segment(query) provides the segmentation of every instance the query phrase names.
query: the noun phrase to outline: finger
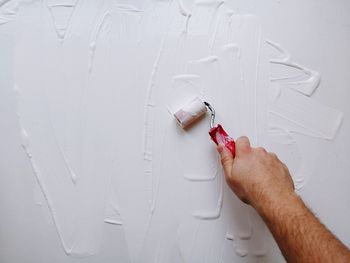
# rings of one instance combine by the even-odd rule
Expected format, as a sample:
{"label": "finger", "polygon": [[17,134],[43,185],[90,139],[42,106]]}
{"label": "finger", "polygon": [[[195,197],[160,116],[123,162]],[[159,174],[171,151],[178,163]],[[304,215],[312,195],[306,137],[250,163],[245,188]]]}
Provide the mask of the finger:
{"label": "finger", "polygon": [[267,152],[265,148],[261,147],[258,147],[254,150],[257,150],[255,151],[261,154],[267,154]]}
{"label": "finger", "polygon": [[250,142],[248,138],[245,136],[241,136],[243,137],[239,137],[236,141],[236,155],[238,156],[248,152],[251,150]]}
{"label": "finger", "polygon": [[230,150],[228,149],[223,145],[218,145],[217,149],[220,155],[221,159],[221,161],[224,171],[226,177],[230,175],[231,173],[233,162],[233,156]]}

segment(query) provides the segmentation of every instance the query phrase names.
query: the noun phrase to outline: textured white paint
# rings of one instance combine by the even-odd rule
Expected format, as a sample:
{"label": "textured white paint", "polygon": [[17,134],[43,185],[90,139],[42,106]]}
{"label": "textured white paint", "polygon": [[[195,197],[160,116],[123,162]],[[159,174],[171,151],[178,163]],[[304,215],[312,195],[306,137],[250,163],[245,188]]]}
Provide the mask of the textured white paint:
{"label": "textured white paint", "polygon": [[[278,43],[265,39],[259,19],[252,15],[235,15],[224,1],[120,1],[35,1],[22,4],[16,15],[17,1],[0,1],[0,24],[4,24],[5,31],[0,31],[0,37],[13,34],[12,42],[4,50],[13,50],[13,57],[9,56],[0,65],[14,63],[14,76],[10,84],[17,94],[19,135],[34,176],[35,202],[43,209],[43,219],[53,224],[66,255],[79,256],[97,255],[104,241],[103,232],[106,227],[125,236],[128,256],[134,262],[220,262],[229,253],[228,263],[240,257],[251,259],[265,257],[274,261],[271,251],[271,237],[259,216],[249,207],[239,201],[225,184],[217,153],[208,135],[210,117],[206,116],[187,131],[180,129],[167,109],[173,112],[185,100],[192,97],[206,98],[217,111],[217,119],[234,138],[243,135],[249,136],[254,146],[263,146],[277,151],[290,168],[298,189],[311,179],[312,169],[305,164],[307,142],[298,140],[296,133],[330,140],[335,138],[343,118],[342,113],[318,102],[311,96],[320,84],[320,74],[295,62],[286,50]],[[269,52],[278,52],[273,56],[269,56]]]}

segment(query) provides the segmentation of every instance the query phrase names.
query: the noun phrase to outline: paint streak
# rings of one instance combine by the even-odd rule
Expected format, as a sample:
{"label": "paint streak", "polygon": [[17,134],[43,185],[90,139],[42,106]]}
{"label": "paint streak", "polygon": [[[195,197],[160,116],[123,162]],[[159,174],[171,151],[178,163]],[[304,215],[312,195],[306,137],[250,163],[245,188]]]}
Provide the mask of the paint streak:
{"label": "paint streak", "polygon": [[19,1],[17,0],[3,0],[1,1],[0,2],[0,25],[6,24],[7,23],[15,19],[19,6]]}
{"label": "paint streak", "polygon": [[195,74],[179,74],[181,75],[177,75],[173,77],[173,81],[183,81],[191,83],[192,80],[196,80],[200,79],[200,76]]}
{"label": "paint streak", "polygon": [[200,6],[212,7],[213,9],[213,7],[217,9],[218,8],[226,2],[222,0],[196,0],[195,3],[195,5]]}
{"label": "paint streak", "polygon": [[187,34],[189,25],[190,19],[192,15],[191,11],[187,9],[185,5],[184,4],[183,0],[178,0],[178,6],[180,14],[185,17],[186,21],[185,24],[185,29],[183,31],[184,34]]}
{"label": "paint streak", "polygon": [[224,189],[223,180],[223,176],[219,176],[218,180],[220,185],[218,196],[217,205],[215,209],[211,211],[194,211],[192,214],[194,217],[199,219],[206,220],[210,220],[217,219],[220,217],[221,211],[223,204],[223,195]]}
{"label": "paint streak", "polygon": [[228,233],[226,233],[225,238],[228,240],[233,241],[234,240],[234,236],[232,234]]}
{"label": "paint streak", "polygon": [[198,174],[191,173],[187,173],[185,172],[183,176],[186,180],[194,182],[203,182],[212,181],[216,179],[218,174],[219,173],[221,169],[220,168],[220,161],[219,157],[216,158],[218,158],[215,165],[215,171],[212,176],[198,176]]}
{"label": "paint streak", "polygon": [[77,176],[73,169],[72,168],[68,159],[63,150],[61,145],[58,141],[58,139],[55,130],[56,130],[54,126],[53,127],[52,119],[49,117],[51,129],[54,136],[54,140],[57,147],[58,148],[66,167],[67,168],[72,180],[73,184],[76,184],[77,182]]}
{"label": "paint streak", "polygon": [[110,12],[105,12],[102,16],[100,20],[97,24],[94,30],[93,30],[91,38],[89,48],[90,46],[89,53],[89,57],[88,70],[90,74],[92,72],[94,59],[97,45],[97,41],[100,35],[102,28],[106,25],[110,23],[110,21],[111,17]]}
{"label": "paint streak", "polygon": [[210,46],[210,50],[213,51],[214,46],[217,36],[219,28],[220,20],[221,19],[217,19],[218,17],[218,11],[220,8],[224,3],[224,1],[222,1],[200,0],[195,2],[196,7],[197,6],[205,6],[209,7],[213,6],[215,8],[214,15],[213,13],[211,24],[214,24],[214,21],[216,21],[214,29],[211,40],[209,46]]}
{"label": "paint streak", "polygon": [[[282,56],[281,58],[277,59],[270,59],[270,63],[284,66],[300,70],[302,74],[294,76],[283,77],[277,78],[270,78],[271,81],[286,84],[299,92],[303,93],[304,95],[311,96],[317,88],[321,80],[321,77],[319,73],[293,61],[291,55],[277,43],[270,40],[266,39],[266,43],[278,51]],[[306,76],[307,78],[303,80],[298,80],[302,76]]]}
{"label": "paint streak", "polygon": [[51,114],[51,111],[48,102],[48,96],[45,89],[45,97],[46,95],[45,102],[46,112],[48,116],[49,122],[50,127],[53,135],[55,144],[57,148],[58,149],[62,159],[63,159],[66,169],[67,169],[73,183],[74,184],[78,183],[77,182],[77,175],[71,165],[69,160],[66,155],[58,139],[56,129],[53,122]]}
{"label": "paint streak", "polygon": [[20,116],[18,116],[19,123],[21,131],[20,133],[22,138],[22,146],[30,161],[32,169],[36,178],[38,185],[39,185],[42,192],[46,201],[56,228],[61,241],[62,246],[64,250],[67,255],[71,255],[73,251],[72,248],[67,245],[61,234],[62,232],[59,224],[58,223],[57,215],[53,205],[53,203],[49,196],[48,191],[48,190],[43,182],[43,177],[39,168],[35,161],[35,158],[33,158],[32,150],[31,150],[29,141],[29,137],[26,131],[21,124]]}
{"label": "paint streak", "polygon": [[118,4],[117,7],[120,11],[127,12],[135,13],[139,13],[143,12],[142,10],[134,6],[125,4]]}
{"label": "paint streak", "polygon": [[[197,88],[195,84],[196,81],[200,80],[200,76],[195,74],[181,74],[173,77],[174,88],[176,87],[176,83],[179,82],[180,82],[188,84],[195,89]],[[199,99],[200,97],[203,101],[204,93],[204,92],[202,88],[200,90],[200,94]],[[168,112],[172,115],[176,112],[172,110],[171,110]],[[170,109],[172,108],[170,106],[166,106]]]}
{"label": "paint streak", "polygon": [[155,101],[155,96],[154,91],[157,73],[164,46],[165,38],[163,38],[162,43],[160,47],[151,72],[147,91],[146,96],[146,100],[144,108],[144,132],[143,130],[144,136],[144,160],[147,162],[145,170],[145,176],[150,177],[151,183],[152,188],[149,201],[150,203],[151,212],[153,213],[153,209],[154,209],[153,205],[154,203],[153,199],[154,195],[153,188],[153,176],[154,178],[153,169],[153,137],[155,121],[155,111],[154,107],[156,106]]}
{"label": "paint streak", "polygon": [[239,238],[239,239],[243,240],[247,240],[251,239],[252,235],[252,225],[251,227],[250,225],[249,230],[250,231],[246,232],[239,231],[237,235]]}
{"label": "paint streak", "polygon": [[256,66],[255,73],[254,92],[254,103],[255,111],[254,109],[255,126],[254,128],[256,132],[255,133],[255,142],[259,145],[260,143],[258,139],[258,115],[257,117],[258,111],[257,107],[258,103],[257,98],[258,92],[257,94],[258,84],[259,73],[260,59],[261,46],[262,32],[262,28],[263,27],[259,26],[258,33],[258,40],[257,53]]}
{"label": "paint streak", "polygon": [[198,241],[198,236],[200,227],[200,223],[199,222],[195,224],[195,225],[193,233],[190,238],[191,240],[190,244],[188,247],[188,254],[186,258],[185,255],[183,251],[183,249],[181,249],[180,239],[179,226],[176,233],[176,245],[179,252],[184,263],[190,260],[191,260],[194,252],[195,245]]}
{"label": "paint streak", "polygon": [[241,50],[239,46],[237,45],[239,44],[233,43],[229,43],[224,45],[221,47],[224,51],[230,51],[236,53],[237,58],[240,59],[241,55]]}
{"label": "paint streak", "polygon": [[299,157],[301,160],[301,152],[297,142],[294,138],[292,133],[287,130],[281,127],[273,126],[269,128],[269,136],[272,141],[272,145],[275,143],[282,146],[284,150],[288,150],[289,148],[292,149],[288,151],[289,159],[284,160],[283,157],[284,154],[278,152],[278,147],[276,150],[272,147],[272,151],[277,153],[279,157],[289,168],[294,184],[296,190],[298,191],[304,186],[305,178],[303,173],[299,171],[300,169],[301,163],[297,164],[299,166],[295,168],[296,164],[287,162],[293,157],[295,158]]}
{"label": "paint streak", "polygon": [[[51,111],[48,104],[47,98],[47,94],[45,92],[46,100],[45,98],[45,103],[46,113],[48,117],[49,123],[53,136],[55,144],[59,152],[67,170],[67,171],[70,175],[73,184],[76,184],[77,180],[77,176],[72,167],[69,160],[64,152],[61,145],[58,140],[55,126],[54,126],[51,115]],[[28,137],[26,132],[23,127],[21,132],[22,136],[22,140],[23,142],[22,146],[26,149],[26,147],[29,147],[29,137]],[[15,92],[19,96],[17,87],[15,84],[14,88]],[[32,156],[28,150],[27,154],[29,158],[32,158]],[[18,113],[18,118],[20,118],[19,114]]]}
{"label": "paint streak", "polygon": [[104,219],[104,222],[108,224],[117,225],[123,225],[122,221],[118,221],[110,219]]}
{"label": "paint streak", "polygon": [[341,125],[343,118],[343,113],[319,103],[313,99],[306,96],[298,92],[296,92],[290,89],[284,89],[281,93],[280,97],[270,106],[270,113],[291,123],[296,125],[295,126],[286,128],[291,132],[297,132],[306,134],[315,137],[319,137],[328,140],[332,140],[335,136]]}
{"label": "paint streak", "polygon": [[58,0],[52,1],[46,0],[46,5],[51,15],[52,20],[57,36],[60,41],[63,41],[66,35],[67,30],[69,26],[79,0],[64,1],[60,1]]}
{"label": "paint streak", "polygon": [[12,0],[1,0],[0,3],[0,7],[4,6],[5,4],[11,1]]}
{"label": "paint streak", "polygon": [[205,57],[198,60],[195,60],[188,62],[193,64],[204,63],[213,63],[218,61],[218,57],[216,56],[207,56],[209,57]]}
{"label": "paint streak", "polygon": [[[152,175],[152,191],[151,210],[152,216],[154,212],[156,207],[157,198],[159,193],[160,183],[160,173],[158,173],[158,177],[157,178],[155,187],[153,189],[153,172]],[[166,149],[165,148],[165,138],[167,138],[168,130],[166,130],[163,135],[161,141],[161,150],[160,157],[161,155],[160,162],[160,168],[163,168],[163,157],[165,153],[164,153]],[[154,189],[156,190],[153,190]]]}
{"label": "paint streak", "polygon": [[192,15],[190,11],[188,10],[183,1],[184,0],[178,0],[178,4],[179,10],[182,16],[189,17]]}
{"label": "paint streak", "polygon": [[236,248],[235,251],[236,254],[241,257],[246,257],[248,255],[248,251],[244,249],[240,248]]}

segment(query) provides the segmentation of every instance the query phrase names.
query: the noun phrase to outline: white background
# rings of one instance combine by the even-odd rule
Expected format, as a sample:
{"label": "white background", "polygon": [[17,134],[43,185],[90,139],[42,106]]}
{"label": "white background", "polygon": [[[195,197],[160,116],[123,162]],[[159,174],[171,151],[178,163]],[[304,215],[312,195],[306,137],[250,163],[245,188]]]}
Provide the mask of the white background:
{"label": "white background", "polygon": [[[350,247],[350,173],[350,136],[350,125],[349,121],[350,111],[349,101],[350,97],[350,2],[346,0],[283,0],[279,1],[267,0],[243,0],[230,2],[231,7],[240,14],[255,14],[261,17],[261,21],[266,35],[290,51],[296,61],[320,72],[322,77],[321,85],[312,97],[325,104],[338,109],[344,113],[344,119],[341,129],[333,142],[314,140],[315,149],[311,151],[316,157],[314,172],[301,194],[306,202],[323,222],[344,242]],[[7,80],[12,66],[3,63],[10,60],[0,39],[0,263],[21,262],[128,262],[127,251],[121,228],[106,225],[103,242],[100,253],[93,257],[77,259],[65,256],[55,228],[48,223],[40,208],[33,203],[33,184],[34,178],[30,163],[21,146],[15,110],[15,100],[12,88]],[[0,27],[0,35],[2,39],[7,36],[2,36]]]}

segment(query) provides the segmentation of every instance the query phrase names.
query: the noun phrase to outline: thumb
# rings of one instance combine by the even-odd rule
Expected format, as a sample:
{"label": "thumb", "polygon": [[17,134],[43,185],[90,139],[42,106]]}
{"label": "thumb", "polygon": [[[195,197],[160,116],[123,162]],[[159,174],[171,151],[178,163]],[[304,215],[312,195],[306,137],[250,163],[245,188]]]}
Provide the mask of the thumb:
{"label": "thumb", "polygon": [[221,162],[226,176],[227,178],[231,173],[233,162],[233,156],[230,150],[228,149],[223,145],[218,145],[217,148],[221,158]]}

